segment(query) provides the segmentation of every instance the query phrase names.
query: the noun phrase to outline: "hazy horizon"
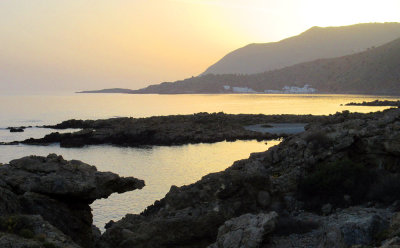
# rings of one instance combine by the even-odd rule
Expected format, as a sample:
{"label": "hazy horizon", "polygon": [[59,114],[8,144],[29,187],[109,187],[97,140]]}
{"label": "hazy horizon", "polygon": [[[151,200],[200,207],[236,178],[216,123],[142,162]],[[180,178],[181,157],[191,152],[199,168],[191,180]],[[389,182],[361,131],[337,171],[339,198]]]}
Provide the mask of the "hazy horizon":
{"label": "hazy horizon", "polygon": [[173,81],[198,75],[229,52],[250,43],[260,43],[276,41],[298,34],[314,26],[338,26],[374,22],[400,22],[400,2],[395,0],[375,1],[334,1],[324,2],[313,0],[301,1],[289,0],[285,1],[203,0],[170,0],[128,1],[124,0],[106,1],[46,0],[30,1],[2,0],[0,6],[0,94],[59,93],[108,88],[128,88],[135,89],[165,81]]}

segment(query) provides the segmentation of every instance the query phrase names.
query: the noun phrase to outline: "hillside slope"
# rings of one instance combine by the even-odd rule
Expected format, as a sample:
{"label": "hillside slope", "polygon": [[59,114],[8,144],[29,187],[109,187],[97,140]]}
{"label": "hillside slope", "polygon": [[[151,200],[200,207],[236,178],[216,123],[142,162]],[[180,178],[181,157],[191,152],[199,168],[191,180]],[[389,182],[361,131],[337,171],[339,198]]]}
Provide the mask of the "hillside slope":
{"label": "hillside slope", "polygon": [[238,87],[247,87],[259,92],[263,92],[266,90],[281,90],[285,86],[294,86],[301,87],[308,84],[317,90],[318,93],[347,93],[370,94],[393,94],[400,95],[400,39],[397,39],[384,45],[370,49],[364,52],[332,59],[321,59],[310,62],[303,63],[277,70],[257,74],[247,75],[236,75],[232,74],[222,75],[207,75],[188,79],[171,83],[163,83],[159,85],[152,85],[146,88],[138,90],[133,93],[156,93],[165,94],[188,93],[231,93],[231,90],[226,90],[223,86]]}
{"label": "hillside slope", "polygon": [[367,23],[348,26],[320,28],[322,27],[314,27],[296,36],[285,39],[278,42],[253,44],[238,49],[228,54],[219,61],[207,69],[202,75],[211,74],[252,74],[272,70],[279,69],[299,63],[311,61],[316,59],[337,57],[352,54],[363,51],[374,46],[379,46],[400,37],[400,23]]}

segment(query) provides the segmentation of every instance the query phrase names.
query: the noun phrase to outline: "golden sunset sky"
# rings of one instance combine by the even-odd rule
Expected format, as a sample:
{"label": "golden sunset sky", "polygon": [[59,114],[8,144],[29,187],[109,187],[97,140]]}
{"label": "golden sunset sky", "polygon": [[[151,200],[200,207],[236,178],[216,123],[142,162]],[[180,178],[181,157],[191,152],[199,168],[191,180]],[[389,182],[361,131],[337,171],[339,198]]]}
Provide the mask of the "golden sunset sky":
{"label": "golden sunset sky", "polygon": [[337,26],[368,22],[400,22],[400,0],[338,0],[332,1],[308,0],[129,0],[0,0],[0,91],[12,93],[19,92],[71,92],[79,90],[119,87],[135,89],[151,84],[167,81],[172,81],[198,75],[229,52],[250,43],[275,41],[298,34],[313,26]]}

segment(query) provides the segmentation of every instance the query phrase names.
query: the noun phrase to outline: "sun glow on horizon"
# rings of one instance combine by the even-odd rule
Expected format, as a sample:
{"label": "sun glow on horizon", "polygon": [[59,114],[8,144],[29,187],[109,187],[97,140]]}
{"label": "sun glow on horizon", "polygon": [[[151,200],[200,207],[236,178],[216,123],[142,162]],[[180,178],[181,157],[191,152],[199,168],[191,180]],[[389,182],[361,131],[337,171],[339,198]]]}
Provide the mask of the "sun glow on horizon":
{"label": "sun glow on horizon", "polygon": [[120,0],[111,1],[103,0],[61,0],[57,1],[43,0],[2,0],[0,4],[0,80],[0,90],[28,88],[47,88],[64,90],[93,89],[116,86],[120,87],[137,88],[150,84],[181,79],[199,74],[230,51],[251,43],[278,41],[284,38],[298,34],[313,26],[334,26],[349,25],[364,22],[400,22],[400,0],[354,1],[280,0],[138,0],[134,1]]}

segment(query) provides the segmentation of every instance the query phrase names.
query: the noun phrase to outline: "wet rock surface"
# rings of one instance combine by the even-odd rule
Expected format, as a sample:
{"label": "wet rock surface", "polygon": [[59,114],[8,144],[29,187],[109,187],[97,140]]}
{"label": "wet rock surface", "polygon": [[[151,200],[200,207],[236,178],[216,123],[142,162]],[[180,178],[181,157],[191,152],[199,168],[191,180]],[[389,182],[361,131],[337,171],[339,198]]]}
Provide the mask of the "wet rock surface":
{"label": "wet rock surface", "polygon": [[[93,232],[91,209],[89,205],[96,199],[105,198],[115,192],[120,193],[137,189],[141,189],[144,185],[143,181],[132,177],[122,178],[112,172],[98,172],[95,167],[78,161],[66,161],[60,156],[51,153],[48,157],[32,156],[14,160],[7,164],[0,166],[0,194],[1,198],[0,205],[0,241],[1,247],[42,247],[46,243],[52,247],[94,247],[96,236]],[[50,229],[40,229],[41,225]]]}

